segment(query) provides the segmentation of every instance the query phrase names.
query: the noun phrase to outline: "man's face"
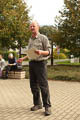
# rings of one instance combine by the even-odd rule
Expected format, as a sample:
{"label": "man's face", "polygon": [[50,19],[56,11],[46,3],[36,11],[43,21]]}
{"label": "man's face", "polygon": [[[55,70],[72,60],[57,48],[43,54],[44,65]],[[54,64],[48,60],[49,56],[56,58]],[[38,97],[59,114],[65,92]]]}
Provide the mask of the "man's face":
{"label": "man's face", "polygon": [[9,59],[13,59],[13,56],[9,56]]}
{"label": "man's face", "polygon": [[34,22],[30,25],[30,29],[32,33],[38,33],[39,29],[39,27],[36,22]]}

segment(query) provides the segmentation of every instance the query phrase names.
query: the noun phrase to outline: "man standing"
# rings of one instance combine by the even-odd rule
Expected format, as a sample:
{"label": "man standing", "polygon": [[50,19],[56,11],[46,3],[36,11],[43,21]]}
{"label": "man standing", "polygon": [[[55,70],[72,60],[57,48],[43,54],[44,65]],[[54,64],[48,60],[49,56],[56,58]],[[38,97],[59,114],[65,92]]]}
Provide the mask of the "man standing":
{"label": "man standing", "polygon": [[[29,41],[28,48],[29,49],[34,48],[38,49],[34,52],[39,55],[35,60],[33,59],[29,61],[29,67],[30,81],[30,85],[33,96],[33,102],[34,106],[31,109],[31,111],[35,111],[39,109],[42,109],[42,103],[40,97],[40,89],[41,91],[42,99],[43,103],[43,107],[45,107],[45,115],[47,116],[51,114],[51,107],[50,96],[48,83],[47,78],[47,60],[50,55],[51,51],[51,49],[48,38],[46,36],[39,33],[39,26],[37,22],[32,22],[30,25],[30,29],[32,33],[32,35]],[[22,60],[22,61],[28,57],[26,56],[20,59]]]}

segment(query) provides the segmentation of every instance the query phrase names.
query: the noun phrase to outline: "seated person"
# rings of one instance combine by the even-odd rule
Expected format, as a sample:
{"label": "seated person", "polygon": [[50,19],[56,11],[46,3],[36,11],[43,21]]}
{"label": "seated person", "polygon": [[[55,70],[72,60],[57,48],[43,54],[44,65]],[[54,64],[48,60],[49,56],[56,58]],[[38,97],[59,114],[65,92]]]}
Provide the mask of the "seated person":
{"label": "seated person", "polygon": [[2,77],[2,71],[4,70],[5,66],[5,61],[0,53],[0,77]]}
{"label": "seated person", "polygon": [[8,77],[8,73],[9,71],[13,71],[17,70],[17,63],[15,58],[11,52],[8,56],[8,65],[6,67],[6,79]]}

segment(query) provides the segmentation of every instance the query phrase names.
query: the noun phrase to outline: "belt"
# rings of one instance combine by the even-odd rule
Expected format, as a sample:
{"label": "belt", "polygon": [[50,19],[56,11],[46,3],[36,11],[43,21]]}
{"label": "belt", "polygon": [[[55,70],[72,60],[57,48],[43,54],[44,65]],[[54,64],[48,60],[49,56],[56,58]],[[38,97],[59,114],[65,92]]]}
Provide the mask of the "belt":
{"label": "belt", "polygon": [[39,60],[41,61],[35,60],[31,60],[30,63],[40,63],[45,61],[47,60]]}

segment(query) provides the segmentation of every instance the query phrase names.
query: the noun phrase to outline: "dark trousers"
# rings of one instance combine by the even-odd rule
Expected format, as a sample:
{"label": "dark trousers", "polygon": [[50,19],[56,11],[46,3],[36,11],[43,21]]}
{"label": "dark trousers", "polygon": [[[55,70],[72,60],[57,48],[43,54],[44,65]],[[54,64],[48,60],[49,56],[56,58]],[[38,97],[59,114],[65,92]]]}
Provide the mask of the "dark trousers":
{"label": "dark trousers", "polygon": [[42,105],[42,103],[40,97],[40,90],[41,92],[43,104],[44,107],[51,107],[50,98],[49,88],[47,78],[47,68],[46,61],[31,61],[30,63],[29,61],[29,66],[30,80],[30,85],[33,96],[33,104],[36,105]]}

